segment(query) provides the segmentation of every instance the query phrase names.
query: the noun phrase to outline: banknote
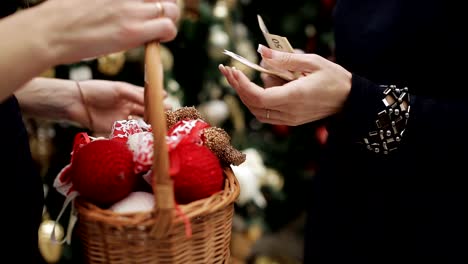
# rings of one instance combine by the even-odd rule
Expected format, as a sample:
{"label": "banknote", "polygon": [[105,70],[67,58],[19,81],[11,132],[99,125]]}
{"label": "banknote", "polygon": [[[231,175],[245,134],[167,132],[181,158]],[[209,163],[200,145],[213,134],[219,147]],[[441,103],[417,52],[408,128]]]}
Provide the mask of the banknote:
{"label": "banknote", "polygon": [[[298,72],[291,72],[286,70],[282,71],[267,69],[257,64],[252,62],[245,58],[231,51],[225,50],[223,53],[240,62],[249,67],[261,72],[277,76],[285,80],[290,81],[298,78],[302,74]],[[267,43],[270,48],[278,51],[294,53],[294,50],[286,37],[281,36],[270,33],[265,24],[261,16],[257,15],[259,26],[264,36]]]}
{"label": "banknote", "polygon": [[247,59],[235,53],[228,50],[224,50],[223,53],[236,60],[249,67],[261,72],[276,76],[288,81],[291,81],[295,79],[295,76],[289,72],[282,72],[266,69],[259,65],[250,61]]}
{"label": "banknote", "polygon": [[262,32],[269,47],[272,49],[285,52],[289,52],[293,53],[295,51],[294,50],[286,37],[281,36],[269,33],[269,31],[266,26],[261,16],[257,15],[259,26]]}

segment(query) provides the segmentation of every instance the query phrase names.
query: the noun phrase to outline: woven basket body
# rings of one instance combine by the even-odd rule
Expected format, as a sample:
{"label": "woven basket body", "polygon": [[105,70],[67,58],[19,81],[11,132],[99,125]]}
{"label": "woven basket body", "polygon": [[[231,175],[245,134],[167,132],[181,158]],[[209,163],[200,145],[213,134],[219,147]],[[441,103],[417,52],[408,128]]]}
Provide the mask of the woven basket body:
{"label": "woven basket body", "polygon": [[78,199],[75,204],[79,215],[78,225],[76,231],[82,243],[86,262],[92,264],[103,263],[116,264],[145,263],[172,263],[189,264],[229,263],[230,254],[231,228],[234,210],[233,203],[239,192],[238,182],[230,170],[226,170],[226,183],[224,191],[216,194],[211,197],[180,207],[184,214],[190,218],[190,226],[192,230],[192,237],[186,238],[186,226],[176,211],[174,215],[174,224],[167,235],[162,238],[157,238],[151,234],[152,227],[158,224],[158,219],[150,213],[131,214],[123,215],[99,208],[83,200]]}
{"label": "woven basket body", "polygon": [[[229,263],[232,220],[234,212],[234,203],[240,192],[239,184],[230,167],[225,168],[225,184],[223,190],[207,198],[195,201],[186,205],[174,205],[173,190],[170,177],[168,175],[168,164],[165,137],[165,118],[163,114],[162,103],[161,71],[159,63],[152,61],[160,57],[156,45],[147,46],[146,61],[146,67],[156,74],[147,76],[150,86],[145,94],[146,111],[152,114],[149,119],[153,129],[155,149],[162,150],[154,153],[156,168],[153,175],[154,183],[153,189],[155,194],[155,207],[152,211],[132,214],[121,214],[108,210],[102,209],[78,197],[74,204],[78,214],[78,222],[75,230],[82,244],[85,262],[92,264],[148,264],[152,263],[171,264],[202,264]],[[151,83],[157,83],[160,87],[151,87]],[[187,228],[191,229],[191,236],[187,236]]]}

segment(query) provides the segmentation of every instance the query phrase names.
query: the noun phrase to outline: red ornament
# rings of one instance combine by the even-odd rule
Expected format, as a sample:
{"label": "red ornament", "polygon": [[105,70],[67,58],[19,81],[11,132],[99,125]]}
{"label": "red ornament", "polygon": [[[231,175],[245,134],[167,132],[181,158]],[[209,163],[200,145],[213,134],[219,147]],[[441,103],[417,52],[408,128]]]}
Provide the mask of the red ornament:
{"label": "red ornament", "polygon": [[120,141],[114,140],[103,139],[93,141],[79,149],[74,155],[70,173],[73,187],[81,196],[98,205],[110,205],[128,196],[134,189],[138,178],[134,171],[133,155],[126,145]]}
{"label": "red ornament", "polygon": [[170,167],[171,174],[174,184],[174,192],[177,203],[181,204],[185,204],[208,197],[222,190],[224,185],[224,174],[218,158],[207,146],[191,143],[182,143],[170,152]]}
{"label": "red ornament", "polygon": [[290,127],[286,125],[272,125],[272,129],[275,135],[282,137],[285,137],[289,136],[290,132]]}
{"label": "red ornament", "polygon": [[153,162],[153,143],[154,145],[153,134],[150,132],[139,132],[129,136],[126,144],[133,154],[133,159],[135,163],[134,171],[137,174],[150,170]]}
{"label": "red ornament", "polygon": [[326,11],[330,12],[332,10],[335,5],[335,0],[321,0],[322,4]]}
{"label": "red ornament", "polygon": [[132,120],[123,120],[115,121],[112,127],[110,136],[109,138],[114,140],[126,142],[129,136],[138,133],[151,130],[151,127],[148,125],[143,121],[131,119]]}
{"label": "red ornament", "polygon": [[318,127],[316,131],[316,137],[320,145],[325,145],[327,143],[328,137],[328,132],[326,126],[321,125],[323,126]]}

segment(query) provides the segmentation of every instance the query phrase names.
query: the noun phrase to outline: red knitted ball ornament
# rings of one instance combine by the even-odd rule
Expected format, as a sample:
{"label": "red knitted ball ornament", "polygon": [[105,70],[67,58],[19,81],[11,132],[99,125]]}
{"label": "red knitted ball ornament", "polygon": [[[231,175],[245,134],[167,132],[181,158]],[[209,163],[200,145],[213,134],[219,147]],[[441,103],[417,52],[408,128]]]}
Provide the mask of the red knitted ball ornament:
{"label": "red knitted ball ornament", "polygon": [[133,169],[134,168],[133,155],[126,145],[120,141],[103,139],[91,142],[84,146],[75,153],[72,165],[71,180],[73,184],[73,188],[78,191],[81,196],[94,203],[100,205],[110,205],[128,196],[133,190],[138,178]]}
{"label": "red knitted ball ornament", "polygon": [[206,146],[190,143],[179,144],[176,149],[172,150],[170,154],[171,171],[175,173],[171,174],[174,184],[174,192],[177,203],[182,204],[186,204],[191,202],[197,200],[211,196],[213,194],[222,190],[224,185],[224,174],[217,156],[209,149]]}

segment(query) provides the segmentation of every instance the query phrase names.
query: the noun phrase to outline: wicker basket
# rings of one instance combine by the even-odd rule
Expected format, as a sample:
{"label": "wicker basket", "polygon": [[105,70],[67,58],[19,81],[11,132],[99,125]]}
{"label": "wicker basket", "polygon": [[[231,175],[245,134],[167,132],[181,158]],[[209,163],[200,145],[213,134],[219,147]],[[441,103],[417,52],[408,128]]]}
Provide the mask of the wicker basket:
{"label": "wicker basket", "polygon": [[[80,198],[75,201],[75,208],[78,213],[77,234],[82,243],[84,254],[84,258],[87,263],[109,263],[116,264],[145,263],[171,263],[190,264],[229,263],[232,219],[234,211],[234,202],[238,197],[240,190],[239,185],[235,176],[230,168],[225,168],[224,173],[226,177],[224,190],[204,199],[198,200],[189,204],[177,207],[174,202],[173,186],[169,174],[167,146],[165,138],[166,132],[166,123],[164,111],[162,104],[162,72],[158,42],[147,44],[146,51],[145,95],[147,119],[153,127],[154,143],[154,158],[153,187],[155,202],[155,208],[151,212],[127,214],[119,214],[109,210],[102,209]],[[191,237],[187,236],[186,231],[187,226],[184,222],[180,212],[190,221]]]}

